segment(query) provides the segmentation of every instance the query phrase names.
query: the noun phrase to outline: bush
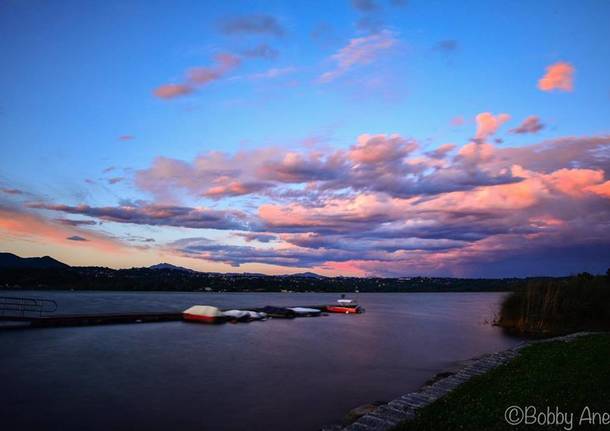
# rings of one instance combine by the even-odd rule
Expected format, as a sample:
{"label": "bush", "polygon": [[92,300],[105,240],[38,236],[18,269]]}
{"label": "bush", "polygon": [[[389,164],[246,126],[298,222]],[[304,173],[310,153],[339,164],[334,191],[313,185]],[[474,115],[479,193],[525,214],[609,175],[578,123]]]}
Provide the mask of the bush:
{"label": "bush", "polygon": [[583,330],[610,330],[610,284],[607,276],[593,276],[587,273],[583,273],[573,277],[562,279],[550,279],[531,281],[517,289],[505,299],[501,307],[500,318],[497,323],[501,326],[516,332],[537,334],[544,333],[562,333]]}

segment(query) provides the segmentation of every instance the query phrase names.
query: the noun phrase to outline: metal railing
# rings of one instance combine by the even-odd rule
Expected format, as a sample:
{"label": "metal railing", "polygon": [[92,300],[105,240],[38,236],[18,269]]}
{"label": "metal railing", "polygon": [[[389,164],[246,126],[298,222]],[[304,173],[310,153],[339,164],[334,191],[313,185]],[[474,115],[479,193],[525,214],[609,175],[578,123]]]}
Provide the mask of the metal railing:
{"label": "metal railing", "polygon": [[0,297],[0,318],[8,319],[12,317],[41,317],[46,313],[54,313],[57,309],[57,305],[56,301],[50,299],[15,297]]}

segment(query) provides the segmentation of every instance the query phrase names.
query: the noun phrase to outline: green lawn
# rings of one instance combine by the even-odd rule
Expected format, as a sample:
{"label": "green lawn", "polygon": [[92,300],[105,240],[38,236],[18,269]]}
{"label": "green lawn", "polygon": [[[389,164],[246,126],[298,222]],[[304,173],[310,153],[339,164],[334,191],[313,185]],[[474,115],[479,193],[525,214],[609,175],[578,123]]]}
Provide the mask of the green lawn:
{"label": "green lawn", "polygon": [[[521,355],[509,363],[481,376],[476,377],[459,387],[453,392],[420,411],[415,421],[398,426],[395,431],[418,430],[534,430],[542,428],[534,425],[511,426],[503,419],[506,408],[515,405],[520,407],[533,406],[540,412],[550,407],[554,411],[557,406],[561,412],[573,412],[574,430],[589,429],[610,429],[610,425],[590,427],[577,425],[583,410],[587,406],[594,412],[610,412],[610,335],[591,335],[568,342],[551,342],[535,344],[522,350]],[[564,429],[556,426],[543,429]]]}

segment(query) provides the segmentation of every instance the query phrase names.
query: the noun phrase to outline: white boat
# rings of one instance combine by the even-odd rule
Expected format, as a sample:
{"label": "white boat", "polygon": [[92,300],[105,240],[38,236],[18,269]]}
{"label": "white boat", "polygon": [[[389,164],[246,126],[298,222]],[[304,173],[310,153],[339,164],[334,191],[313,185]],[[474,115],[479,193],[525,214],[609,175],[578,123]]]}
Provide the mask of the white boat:
{"label": "white boat", "polygon": [[197,322],[204,323],[219,323],[224,321],[224,317],[221,311],[217,307],[200,305],[196,305],[189,308],[182,313],[184,320]]}

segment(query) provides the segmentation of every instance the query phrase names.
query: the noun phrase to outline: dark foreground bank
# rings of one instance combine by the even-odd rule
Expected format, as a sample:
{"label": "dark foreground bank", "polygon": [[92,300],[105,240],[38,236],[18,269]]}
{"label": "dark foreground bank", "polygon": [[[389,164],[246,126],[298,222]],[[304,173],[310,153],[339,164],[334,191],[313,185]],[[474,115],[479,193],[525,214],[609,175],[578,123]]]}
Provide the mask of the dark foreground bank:
{"label": "dark foreground bank", "polygon": [[[399,425],[394,431],[427,430],[515,430],[515,426],[508,423],[504,416],[507,408],[513,406],[539,413],[550,411],[572,414],[574,429],[607,429],[608,425],[591,424],[590,420],[603,420],[603,413],[610,414],[608,403],[610,396],[610,335],[602,334],[582,337],[570,342],[557,341],[532,345],[523,349],[517,358],[483,375],[475,377],[446,396],[419,411],[415,420]],[[519,420],[518,411],[508,415],[513,420]],[[542,429],[535,426],[522,424],[523,429]],[[576,426],[582,418],[581,426]]]}

